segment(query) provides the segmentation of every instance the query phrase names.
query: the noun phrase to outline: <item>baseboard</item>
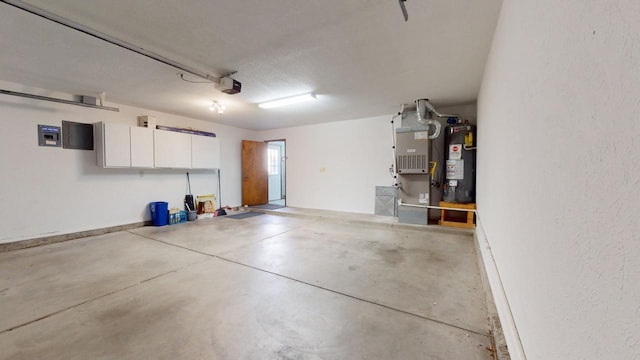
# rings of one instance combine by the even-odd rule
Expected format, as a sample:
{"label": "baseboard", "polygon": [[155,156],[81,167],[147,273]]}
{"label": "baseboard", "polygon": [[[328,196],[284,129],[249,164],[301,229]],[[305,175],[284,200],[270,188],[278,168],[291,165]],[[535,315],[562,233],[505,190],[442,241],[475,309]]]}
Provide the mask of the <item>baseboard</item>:
{"label": "baseboard", "polygon": [[505,360],[509,359],[522,360],[527,360],[524,351],[515,323],[492,251],[485,233],[482,224],[479,214],[476,212],[476,229],[474,236],[478,253],[483,283],[487,297],[487,303],[489,319],[494,337],[496,350],[496,356],[498,360]]}
{"label": "baseboard", "polygon": [[146,225],[150,225],[150,221],[143,222],[139,222],[103,228],[84,231],[72,233],[62,234],[18,241],[0,244],[0,253],[10,251],[45,245],[86,237],[106,234],[111,232],[124,231],[140,227]]}
{"label": "baseboard", "polygon": [[[371,227],[416,230],[427,230],[435,232],[457,235],[464,235],[473,236],[473,229],[445,227],[438,225],[423,225],[406,223],[388,222],[379,222],[366,219],[356,219],[340,216],[345,212],[341,212],[326,210],[319,210],[327,213],[321,214],[311,214],[291,212],[292,211],[283,212],[278,209],[273,210],[256,208],[251,208],[250,211],[268,214],[276,216],[308,219],[327,220],[349,224],[364,225]],[[288,207],[288,209],[318,210],[318,209],[301,208]]]}

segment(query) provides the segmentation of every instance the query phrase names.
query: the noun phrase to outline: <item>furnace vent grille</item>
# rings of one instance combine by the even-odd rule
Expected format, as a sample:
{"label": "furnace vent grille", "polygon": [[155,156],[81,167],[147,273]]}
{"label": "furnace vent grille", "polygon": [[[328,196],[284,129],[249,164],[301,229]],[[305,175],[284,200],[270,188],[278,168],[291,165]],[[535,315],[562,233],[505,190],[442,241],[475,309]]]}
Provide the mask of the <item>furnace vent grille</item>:
{"label": "furnace vent grille", "polygon": [[426,155],[422,154],[413,154],[409,155],[398,155],[397,160],[398,173],[423,173],[427,172],[428,164]]}

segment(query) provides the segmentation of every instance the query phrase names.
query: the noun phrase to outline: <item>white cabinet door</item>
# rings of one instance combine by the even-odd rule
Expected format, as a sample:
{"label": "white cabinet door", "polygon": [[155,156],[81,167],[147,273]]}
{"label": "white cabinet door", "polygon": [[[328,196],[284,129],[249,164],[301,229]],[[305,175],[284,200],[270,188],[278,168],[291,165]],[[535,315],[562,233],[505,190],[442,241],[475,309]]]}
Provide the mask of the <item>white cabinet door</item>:
{"label": "white cabinet door", "polygon": [[130,127],[131,151],[131,167],[140,168],[154,168],[154,141],[153,130],[145,127]]}
{"label": "white cabinet door", "polygon": [[191,168],[191,136],[192,135],[168,131],[158,130],[154,130],[154,159],[155,167],[160,168]]}
{"label": "white cabinet door", "polygon": [[127,125],[103,123],[103,167],[131,167],[130,139],[130,127]]}
{"label": "white cabinet door", "polygon": [[156,168],[169,168],[173,167],[174,162],[173,157],[171,146],[171,133],[164,131],[158,130],[154,130],[154,164]]}
{"label": "white cabinet door", "polygon": [[191,166],[195,169],[216,169],[220,167],[220,147],[219,140],[213,137],[194,135],[192,135],[191,142]]}
{"label": "white cabinet door", "polygon": [[191,168],[191,134],[175,133],[177,135],[175,138],[175,168]]}

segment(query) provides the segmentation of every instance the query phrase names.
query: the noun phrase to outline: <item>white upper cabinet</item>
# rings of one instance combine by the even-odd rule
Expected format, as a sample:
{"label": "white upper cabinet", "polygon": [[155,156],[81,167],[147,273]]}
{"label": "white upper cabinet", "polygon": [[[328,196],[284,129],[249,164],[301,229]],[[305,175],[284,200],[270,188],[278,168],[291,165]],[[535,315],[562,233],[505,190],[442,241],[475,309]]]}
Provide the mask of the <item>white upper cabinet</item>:
{"label": "white upper cabinet", "polygon": [[192,135],[191,142],[191,165],[193,169],[220,169],[220,144],[218,139],[213,137],[194,135]]}
{"label": "white upper cabinet", "polygon": [[218,169],[220,165],[220,146],[219,139],[213,137],[161,130],[118,124],[100,122],[94,125],[94,136],[96,147],[97,165],[105,168],[162,168],[187,169]]}
{"label": "white upper cabinet", "polygon": [[138,168],[154,168],[154,134],[153,130],[145,127],[140,127],[132,126],[130,129],[131,151],[131,167]]}
{"label": "white upper cabinet", "polygon": [[130,136],[130,126],[119,124],[99,123],[94,126],[96,136],[95,137],[97,152],[97,162],[99,166],[106,167],[131,167]]}
{"label": "white upper cabinet", "polygon": [[160,130],[154,130],[154,157],[155,167],[160,168],[191,168],[191,135],[182,133]]}

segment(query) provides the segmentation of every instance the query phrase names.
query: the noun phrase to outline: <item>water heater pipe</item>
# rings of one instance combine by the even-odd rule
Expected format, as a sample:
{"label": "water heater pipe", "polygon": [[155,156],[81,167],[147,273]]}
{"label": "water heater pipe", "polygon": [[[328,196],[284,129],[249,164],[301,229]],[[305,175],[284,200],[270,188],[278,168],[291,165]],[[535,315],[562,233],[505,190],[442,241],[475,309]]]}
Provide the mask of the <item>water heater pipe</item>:
{"label": "water heater pipe", "polygon": [[475,209],[463,209],[457,208],[445,207],[426,205],[422,205],[406,203],[403,203],[401,199],[398,200],[398,206],[402,206],[431,209],[448,210],[457,211],[472,212],[476,213],[478,211]]}

